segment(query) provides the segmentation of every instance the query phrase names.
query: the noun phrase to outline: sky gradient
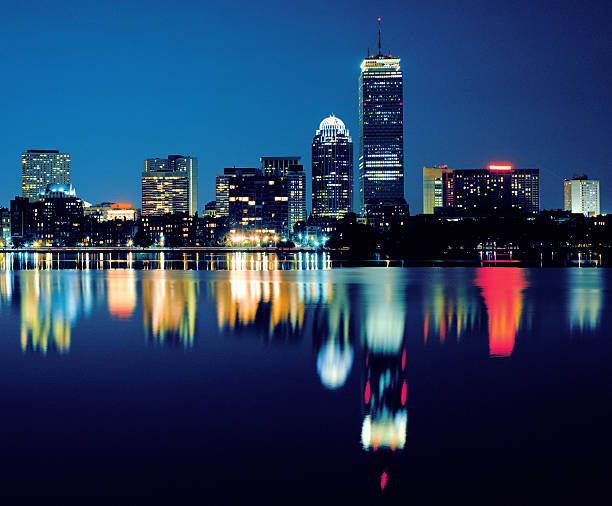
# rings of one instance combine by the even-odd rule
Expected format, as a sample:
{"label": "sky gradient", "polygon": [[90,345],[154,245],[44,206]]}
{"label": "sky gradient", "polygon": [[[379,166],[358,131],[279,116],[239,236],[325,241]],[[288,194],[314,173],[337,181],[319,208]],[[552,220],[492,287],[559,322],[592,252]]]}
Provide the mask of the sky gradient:
{"label": "sky gradient", "polygon": [[358,81],[360,61],[376,46],[376,17],[383,17],[383,48],[401,58],[404,77],[405,193],[413,214],[422,213],[422,166],[443,163],[455,168],[478,168],[493,160],[508,160],[520,167],[541,169],[541,208],[562,208],[562,180],[578,172],[600,179],[602,212],[612,211],[612,44],[609,30],[612,14],[609,2],[440,0],[417,4],[402,1],[358,2],[231,2],[25,1],[2,5],[0,19],[1,102],[0,153],[0,207],[21,193],[21,152],[30,149],[58,149],[72,154],[71,175],[78,195],[91,202],[124,201],[140,207],[140,178],[144,158],[181,154],[199,157],[199,210],[214,197],[214,176],[229,165],[258,166],[260,156],[301,155],[310,178],[310,144],[320,121],[332,112],[346,123],[355,144],[355,175],[358,149]]}

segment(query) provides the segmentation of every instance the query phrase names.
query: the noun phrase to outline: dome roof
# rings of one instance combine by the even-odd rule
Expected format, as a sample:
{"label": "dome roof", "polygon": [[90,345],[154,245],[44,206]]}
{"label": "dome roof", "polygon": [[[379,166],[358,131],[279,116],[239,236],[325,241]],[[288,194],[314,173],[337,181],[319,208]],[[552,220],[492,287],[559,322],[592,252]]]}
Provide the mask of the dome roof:
{"label": "dome roof", "polygon": [[342,120],[336,117],[332,114],[321,122],[317,131],[317,135],[322,135],[326,137],[335,137],[341,135],[348,136],[349,133],[345,125]]}

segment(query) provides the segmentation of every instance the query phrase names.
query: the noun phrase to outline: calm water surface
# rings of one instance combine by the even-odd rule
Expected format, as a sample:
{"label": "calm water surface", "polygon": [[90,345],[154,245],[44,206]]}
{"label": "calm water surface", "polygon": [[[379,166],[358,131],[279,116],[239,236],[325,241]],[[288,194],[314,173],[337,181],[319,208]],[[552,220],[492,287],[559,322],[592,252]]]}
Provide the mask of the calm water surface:
{"label": "calm water surface", "polygon": [[4,460],[0,482],[3,495],[198,495],[201,503],[295,503],[295,498],[312,498],[312,503],[447,502],[487,500],[491,505],[510,494],[526,502],[568,493],[579,502],[590,493],[605,491],[612,445],[612,344],[610,332],[612,271],[600,269],[445,268],[356,268],[306,271],[29,270],[0,272],[0,401],[0,450]]}

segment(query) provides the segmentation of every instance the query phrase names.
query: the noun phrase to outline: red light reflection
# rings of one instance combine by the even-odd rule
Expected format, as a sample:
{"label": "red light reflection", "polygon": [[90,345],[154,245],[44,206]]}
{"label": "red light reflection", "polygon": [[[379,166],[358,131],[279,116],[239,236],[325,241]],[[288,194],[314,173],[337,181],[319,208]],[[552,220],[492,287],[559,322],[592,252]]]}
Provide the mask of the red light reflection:
{"label": "red light reflection", "polygon": [[481,288],[489,319],[489,356],[507,357],[512,355],[516,333],[518,329],[522,312],[522,290],[528,286],[523,269],[515,268],[508,268],[484,267],[478,269],[474,284]]}

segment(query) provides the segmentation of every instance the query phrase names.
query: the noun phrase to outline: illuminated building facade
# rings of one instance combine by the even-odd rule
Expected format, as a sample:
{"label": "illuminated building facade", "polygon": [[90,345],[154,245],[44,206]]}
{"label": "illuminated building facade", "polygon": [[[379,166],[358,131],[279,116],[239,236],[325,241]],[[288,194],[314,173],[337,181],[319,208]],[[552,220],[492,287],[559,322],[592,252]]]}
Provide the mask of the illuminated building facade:
{"label": "illuminated building facade", "polygon": [[403,226],[407,221],[406,219],[409,215],[409,207],[404,198],[396,199],[373,199],[368,204],[368,211],[366,215],[366,221],[368,225],[383,230],[387,230],[395,226]]}
{"label": "illuminated building facade", "polygon": [[155,158],[144,160],[144,170],[142,174],[142,215],[161,215],[171,213],[187,213],[194,216],[197,212],[197,197],[198,169],[197,158],[180,155],[170,155],[167,159]]}
{"label": "illuminated building facade", "polygon": [[452,185],[449,189],[449,182],[452,182],[452,169],[448,169],[448,165],[440,165],[432,168],[423,167],[423,214],[434,214],[434,209],[452,206],[451,202],[447,198],[452,195]]}
{"label": "illuminated building facade", "polygon": [[83,233],[83,221],[84,215],[82,199],[77,197],[74,188],[70,185],[51,184],[47,185],[46,189],[38,194],[38,200],[32,201],[26,198],[17,198],[11,201],[11,231],[13,238],[17,238],[40,241],[44,244],[64,246],[75,245],[82,240]]}
{"label": "illuminated building facade", "polygon": [[9,209],[5,208],[0,208],[0,215],[1,237],[2,245],[6,245],[10,241],[11,235],[11,220],[10,218],[11,214]]}
{"label": "illuminated building facade", "polygon": [[216,217],[216,201],[211,201],[206,204],[204,209],[203,216],[212,218]]}
{"label": "illuminated building facade", "polygon": [[[227,198],[227,215],[230,228],[255,231],[266,231],[284,235],[289,229],[290,206],[289,201],[289,190],[291,178],[283,175],[271,169],[263,170],[259,168],[247,168],[233,167],[224,169],[224,175],[217,177],[217,196],[221,198],[223,203]],[[217,201],[217,212],[225,206]]]}
{"label": "illuminated building facade", "polygon": [[129,204],[115,203],[104,202],[85,207],[84,212],[85,216],[91,216],[101,222],[117,220],[134,221],[138,219],[138,210]]}
{"label": "illuminated building facade", "polygon": [[578,175],[569,180],[564,180],[564,210],[577,214],[582,214],[586,216],[596,216],[600,215],[600,202],[599,181],[595,180],[589,180],[586,175]]}
{"label": "illuminated building facade", "polygon": [[359,176],[360,210],[363,217],[367,211],[367,205],[370,200],[404,199],[403,111],[403,77],[400,68],[400,59],[382,53],[379,29],[379,53],[375,56],[371,55],[362,61],[359,82]]}
{"label": "illuminated building facade", "polygon": [[539,209],[539,169],[515,169],[511,164],[490,164],[486,169],[450,169],[446,166],[435,168],[423,168],[423,186],[424,212],[427,214],[439,212],[458,212],[462,214],[538,213]]}
{"label": "illuminated building facade", "polygon": [[307,216],[306,209],[306,176],[301,161],[301,157],[260,157],[262,171],[265,176],[276,176],[286,181],[287,188],[288,222],[288,230],[292,232],[296,223],[306,221]]}
{"label": "illuminated building facade", "polygon": [[35,199],[41,191],[44,191],[48,184],[62,184],[66,185],[70,184],[70,154],[66,153],[61,153],[56,150],[27,150],[22,156],[22,197]]}
{"label": "illuminated building facade", "polygon": [[329,218],[342,219],[347,213],[352,211],[353,181],[353,144],[348,130],[340,119],[332,115],[321,121],[312,143],[312,196],[313,216],[317,218]]}

